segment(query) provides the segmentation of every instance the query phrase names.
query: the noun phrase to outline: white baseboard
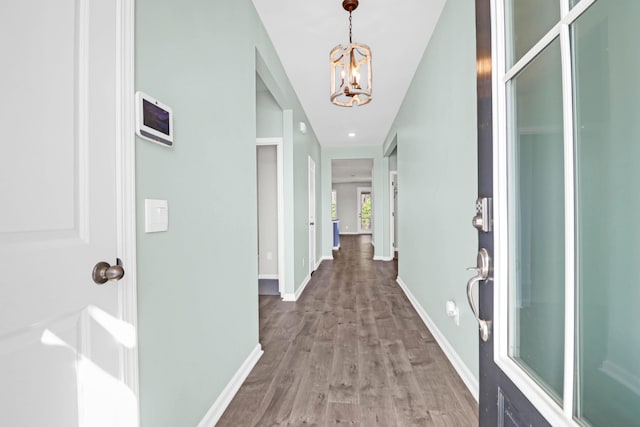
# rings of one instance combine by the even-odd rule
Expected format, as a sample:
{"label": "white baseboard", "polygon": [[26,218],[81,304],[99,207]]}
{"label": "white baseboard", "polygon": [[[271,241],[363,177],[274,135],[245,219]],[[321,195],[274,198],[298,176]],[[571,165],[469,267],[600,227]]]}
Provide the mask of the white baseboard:
{"label": "white baseboard", "polygon": [[361,233],[357,232],[343,232],[345,231],[341,232],[340,231],[339,235],[358,235]]}
{"label": "white baseboard", "polygon": [[473,374],[457,353],[453,347],[448,341],[445,336],[438,328],[401,278],[397,277],[396,281],[403,291],[439,345],[477,402],[479,398],[479,385],[478,380]]}
{"label": "white baseboard", "polygon": [[279,275],[277,274],[259,274],[258,277],[259,280],[279,280]]}
{"label": "white baseboard", "polygon": [[297,301],[308,284],[312,276],[308,275],[307,275],[302,284],[295,292],[296,293],[285,293],[283,297],[283,301],[289,302],[293,302]]}
{"label": "white baseboard", "polygon": [[395,258],[393,256],[389,257],[381,256],[374,256],[373,259],[375,262],[376,260],[383,261],[391,261]]}
{"label": "white baseboard", "polygon": [[332,250],[338,250],[340,249],[340,245],[336,246],[334,246],[333,245]]}
{"label": "white baseboard", "polygon": [[221,393],[204,417],[200,422],[197,427],[214,427],[247,377],[262,355],[263,351],[259,342]]}

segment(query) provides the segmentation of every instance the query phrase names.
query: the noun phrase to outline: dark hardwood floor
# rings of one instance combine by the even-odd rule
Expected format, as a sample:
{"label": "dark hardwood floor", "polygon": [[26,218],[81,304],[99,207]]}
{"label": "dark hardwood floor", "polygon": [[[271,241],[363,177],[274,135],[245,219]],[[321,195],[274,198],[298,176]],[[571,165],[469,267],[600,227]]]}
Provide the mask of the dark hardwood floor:
{"label": "dark hardwood floor", "polygon": [[282,302],[278,296],[260,296],[260,340],[265,353],[244,383],[220,420],[217,426],[325,426],[341,424],[367,426],[478,426],[477,404],[395,281],[397,273],[397,262],[372,261],[373,250],[369,236],[341,236],[341,249],[334,252],[334,261],[324,261],[297,302]]}

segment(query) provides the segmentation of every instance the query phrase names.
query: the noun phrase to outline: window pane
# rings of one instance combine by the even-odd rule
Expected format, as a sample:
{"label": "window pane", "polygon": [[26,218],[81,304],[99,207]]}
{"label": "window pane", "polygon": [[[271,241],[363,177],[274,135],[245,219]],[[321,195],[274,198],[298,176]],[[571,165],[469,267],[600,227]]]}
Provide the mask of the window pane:
{"label": "window pane", "polygon": [[510,66],[516,62],[528,51],[556,24],[560,21],[560,2],[565,0],[538,0],[534,1],[514,0],[507,0],[507,35],[511,45],[508,50],[507,61]]}
{"label": "window pane", "polygon": [[640,228],[638,224],[640,208],[640,86],[637,79],[640,74],[640,52],[637,47],[640,31],[637,24],[640,8],[639,0],[599,0],[578,19],[572,31],[575,83],[577,166],[578,281],[577,354],[577,416],[595,426],[631,426],[640,423],[640,308]]}
{"label": "window pane", "polygon": [[564,159],[560,43],[556,38],[539,56],[514,78],[510,91],[510,110],[513,114],[510,120],[510,181],[509,198],[510,244],[512,256],[510,263],[510,356],[557,399],[561,400],[563,384],[564,332]]}
{"label": "window pane", "polygon": [[570,6],[572,7],[574,6],[582,0],[570,0]]}

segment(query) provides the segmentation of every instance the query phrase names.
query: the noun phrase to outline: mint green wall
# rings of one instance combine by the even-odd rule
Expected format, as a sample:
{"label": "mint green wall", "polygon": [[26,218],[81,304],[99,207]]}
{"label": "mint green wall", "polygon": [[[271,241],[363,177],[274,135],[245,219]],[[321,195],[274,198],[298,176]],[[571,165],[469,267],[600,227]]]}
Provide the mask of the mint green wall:
{"label": "mint green wall", "polygon": [[346,147],[324,146],[322,150],[322,155],[321,192],[322,209],[317,218],[321,218],[322,230],[321,248],[323,257],[332,257],[333,237],[331,214],[331,192],[332,188],[331,177],[331,160],[338,159],[373,159],[372,186],[372,206],[373,210],[372,239],[375,243],[374,258],[381,259],[387,256],[390,251],[388,247],[388,233],[385,241],[384,233],[384,227],[388,227],[388,215],[384,215],[384,209],[388,210],[388,178],[389,174],[388,159],[383,158],[382,146],[360,146]]}
{"label": "mint green wall", "polygon": [[[316,164],[316,218],[320,211],[320,177],[321,165],[320,146],[313,130],[300,104],[263,26],[260,23],[257,27],[256,47],[258,52],[257,69],[260,76],[275,100],[283,109],[284,168],[285,180],[285,267],[287,279],[293,277],[293,281],[289,279],[285,282],[285,292],[291,295],[302,285],[309,273],[308,197],[308,156],[312,157]],[[323,229],[322,224],[317,224],[317,245],[316,254],[319,259],[321,253],[320,238]],[[307,124],[307,134],[302,134],[298,128],[301,121]]]}
{"label": "mint green wall", "polygon": [[[312,157],[315,163],[316,201],[316,218],[319,218],[321,206],[320,196],[321,194],[320,175],[322,167],[319,144],[314,143],[315,138],[309,130],[305,136],[296,130],[294,140],[294,182],[295,240],[294,245],[295,251],[294,262],[296,291],[302,284],[309,273],[309,255],[308,208],[309,204],[308,193],[308,156]],[[324,229],[330,226],[324,227],[316,221],[316,260],[320,259],[321,249],[320,241]],[[294,122],[296,126],[302,118],[294,115]]]}
{"label": "mint green wall", "polygon": [[[312,132],[302,138],[292,130],[294,120],[303,120],[304,115],[250,0],[222,1],[188,0],[180,2],[165,0],[137,0],[136,5],[136,89],[145,91],[172,107],[175,115],[175,148],[169,149],[141,140],[136,141],[136,181],[138,220],[138,281],[141,421],[143,427],[194,426],[199,422],[258,342],[256,178],[255,146],[256,130],[256,69],[271,71],[272,80],[266,83],[283,110],[283,137],[291,143],[284,151],[290,178],[285,184],[286,209],[290,206],[285,240],[293,242],[298,222],[298,208],[293,215],[294,198],[302,197],[303,190],[293,186],[292,178],[303,165],[293,165],[294,154],[306,151],[315,156],[320,168],[319,147]],[[169,232],[144,234],[144,198],[168,199],[169,203]],[[296,246],[290,257],[307,252],[306,248]]]}
{"label": "mint green wall", "polygon": [[[464,270],[476,262],[477,236],[469,221],[474,213],[477,183],[476,148],[475,10],[473,2],[462,0],[448,0],[384,147],[384,152],[389,155],[397,135],[397,166],[399,173],[399,209],[400,213],[399,233],[402,244],[399,255],[399,275],[474,375],[478,375],[477,325],[466,301],[466,283],[472,273]],[[453,298],[460,309],[460,327],[445,314],[445,301]]]}
{"label": "mint green wall", "polygon": [[282,137],[283,133],[283,119],[282,110],[272,95],[269,91],[262,91],[258,90],[256,96],[256,134],[258,138],[278,137]]}

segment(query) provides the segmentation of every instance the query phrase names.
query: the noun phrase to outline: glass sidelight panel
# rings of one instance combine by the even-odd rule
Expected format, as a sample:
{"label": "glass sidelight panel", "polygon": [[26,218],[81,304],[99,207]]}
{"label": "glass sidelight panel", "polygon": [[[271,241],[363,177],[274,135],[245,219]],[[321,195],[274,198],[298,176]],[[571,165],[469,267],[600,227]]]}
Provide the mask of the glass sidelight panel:
{"label": "glass sidelight panel", "polygon": [[371,231],[371,192],[360,192],[360,214],[359,212],[360,219],[360,226],[361,231]]}
{"label": "glass sidelight panel", "polygon": [[558,400],[562,400],[564,343],[564,309],[565,241],[563,115],[560,43],[557,39],[548,46],[512,80],[508,97],[510,116],[509,145],[509,209],[510,237],[509,338],[509,354],[525,371]]}
{"label": "glass sidelight panel", "polygon": [[513,65],[541,39],[560,19],[560,1],[566,0],[539,0],[533,1],[511,0],[506,0],[507,10],[507,27],[509,44],[507,58],[508,66]]}
{"label": "glass sidelight panel", "polygon": [[640,88],[640,52],[637,47],[640,31],[637,24],[640,8],[639,0],[599,0],[580,17],[572,27],[572,48],[575,79],[576,178],[578,279],[576,417],[592,425],[612,427],[638,425],[640,418],[640,310],[640,227],[638,219],[640,212]]}

